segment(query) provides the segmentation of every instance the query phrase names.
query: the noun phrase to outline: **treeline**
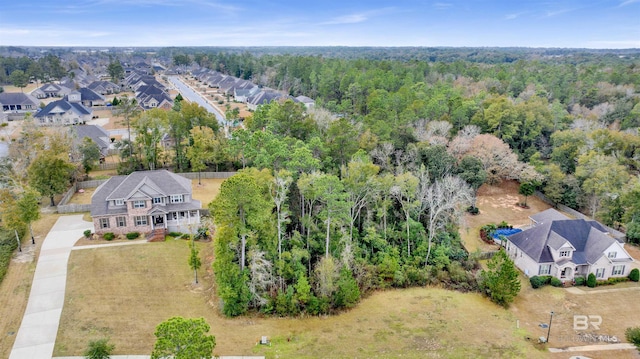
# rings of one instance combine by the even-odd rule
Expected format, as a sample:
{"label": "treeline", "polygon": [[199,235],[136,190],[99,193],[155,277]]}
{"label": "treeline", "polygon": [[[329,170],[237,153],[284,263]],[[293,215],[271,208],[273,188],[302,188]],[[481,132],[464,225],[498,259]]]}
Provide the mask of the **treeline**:
{"label": "treeline", "polygon": [[44,81],[59,80],[67,75],[67,70],[58,57],[52,54],[48,54],[36,60],[27,56],[15,57],[0,57],[0,84],[11,84],[18,87],[24,87],[28,84],[30,80],[44,82]]}

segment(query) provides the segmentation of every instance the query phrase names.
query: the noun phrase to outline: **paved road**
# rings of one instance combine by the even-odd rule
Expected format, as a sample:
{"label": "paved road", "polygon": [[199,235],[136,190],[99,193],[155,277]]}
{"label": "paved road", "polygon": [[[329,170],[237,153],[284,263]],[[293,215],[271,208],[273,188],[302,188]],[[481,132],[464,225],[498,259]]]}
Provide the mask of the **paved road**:
{"label": "paved road", "polygon": [[64,301],[68,260],[71,250],[75,243],[87,229],[93,229],[93,224],[82,219],[82,215],[61,216],[46,237],[42,245],[36,268],[27,306],[10,355],[9,359],[34,359],[51,358],[53,351]]}
{"label": "paved road", "polygon": [[209,112],[214,114],[222,127],[226,127],[227,123],[225,117],[219,112],[204,98],[198,93],[188,86],[177,76],[169,76],[168,79],[177,90],[181,93],[183,97],[192,102],[195,102],[202,106]]}

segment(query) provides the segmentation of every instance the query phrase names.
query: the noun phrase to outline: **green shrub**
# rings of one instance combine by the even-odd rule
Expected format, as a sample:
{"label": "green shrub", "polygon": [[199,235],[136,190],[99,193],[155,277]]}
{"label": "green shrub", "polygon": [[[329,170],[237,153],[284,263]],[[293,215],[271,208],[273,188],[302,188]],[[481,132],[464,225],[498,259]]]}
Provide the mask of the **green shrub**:
{"label": "green shrub", "polygon": [[168,235],[175,238],[178,238],[182,236],[182,233],[178,232],[169,232]]}
{"label": "green shrub", "polygon": [[140,233],[138,232],[130,232],[126,234],[126,238],[130,240],[138,238],[140,235]]}
{"label": "green shrub", "polygon": [[545,285],[546,284],[546,280],[544,277],[538,276],[532,276],[530,279],[530,283],[532,287],[532,288],[536,289],[541,287]]}
{"label": "green shrub", "polygon": [[583,277],[575,277],[574,280],[576,286],[584,286],[586,281],[587,280]]}
{"label": "green shrub", "polygon": [[465,210],[469,213],[473,215],[476,215],[480,212],[478,207],[472,206],[470,206]]}
{"label": "green shrub", "polygon": [[555,277],[551,277],[550,282],[551,285],[555,287],[561,287],[563,284],[561,280]]}
{"label": "green shrub", "polygon": [[103,238],[108,241],[110,241],[114,239],[115,238],[115,234],[111,232],[106,232],[108,233],[104,233]]}
{"label": "green shrub", "polygon": [[14,236],[10,231],[4,230],[0,230],[0,284],[5,276],[7,270],[10,263],[13,252],[18,246]]}
{"label": "green shrub", "polygon": [[83,233],[86,238],[89,238],[90,237],[92,232],[90,231],[92,230],[85,230]]}
{"label": "green shrub", "polygon": [[88,359],[108,359],[115,348],[114,344],[109,344],[107,339],[101,339],[94,341],[90,341],[87,349],[84,353],[84,357]]}
{"label": "green shrub", "polygon": [[631,327],[626,329],[625,334],[626,340],[635,345],[638,350],[640,350],[640,327]]}
{"label": "green shrub", "polygon": [[588,287],[593,288],[595,287],[597,283],[595,274],[591,273],[590,273],[587,278],[587,282],[586,282]]}
{"label": "green shrub", "polygon": [[631,270],[628,279],[634,282],[638,282],[640,279],[640,270],[637,268],[635,268]]}

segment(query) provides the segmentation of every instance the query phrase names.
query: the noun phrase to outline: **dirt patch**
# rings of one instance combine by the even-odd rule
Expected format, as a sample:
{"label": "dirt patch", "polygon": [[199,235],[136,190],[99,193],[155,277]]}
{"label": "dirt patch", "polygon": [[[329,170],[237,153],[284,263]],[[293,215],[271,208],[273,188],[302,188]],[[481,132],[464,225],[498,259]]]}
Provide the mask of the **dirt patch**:
{"label": "dirt patch", "polygon": [[478,190],[476,204],[480,211],[478,215],[465,214],[462,228],[461,229],[461,236],[468,251],[473,252],[477,250],[484,251],[489,251],[496,250],[498,246],[485,243],[480,239],[479,230],[481,226],[491,223],[497,224],[504,221],[515,227],[523,227],[530,224],[529,216],[550,208],[549,205],[534,196],[528,196],[527,201],[528,209],[518,206],[518,202],[524,201],[524,197],[518,194],[519,185],[517,181],[504,181],[500,184],[495,186],[484,185]]}

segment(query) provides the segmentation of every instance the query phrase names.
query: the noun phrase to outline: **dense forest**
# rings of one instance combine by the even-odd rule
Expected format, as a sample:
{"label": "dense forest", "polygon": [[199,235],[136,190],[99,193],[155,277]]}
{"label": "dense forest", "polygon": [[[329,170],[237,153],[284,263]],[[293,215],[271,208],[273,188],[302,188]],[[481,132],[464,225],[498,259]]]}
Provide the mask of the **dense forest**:
{"label": "dense forest", "polygon": [[[363,49],[363,56],[326,56],[302,53],[279,53],[171,48],[158,53],[172,56],[177,65],[207,67],[294,95],[306,95],[317,100],[312,110],[290,100],[262,105],[228,137],[223,135],[214,118],[192,104],[178,102],[173,111],[155,110],[132,116],[132,126],[139,136],[134,144],[122,143],[122,171],[167,167],[177,171],[213,169],[240,169],[239,174],[224,182],[219,197],[209,205],[216,225],[214,271],[224,314],[237,315],[253,310],[280,315],[327,312],[355,305],[361,296],[375,289],[436,283],[462,290],[484,290],[482,280],[476,280],[477,262],[461,245],[456,224],[465,210],[473,210],[475,192],[481,184],[513,179],[545,193],[551,200],[582,211],[626,232],[629,241],[640,242],[640,135],[640,60],[636,51],[612,52],[526,49],[499,50],[439,49],[431,55],[424,49]],[[173,137],[173,145],[166,150],[159,145],[164,132]],[[333,48],[334,53],[351,54],[351,49]]]}

